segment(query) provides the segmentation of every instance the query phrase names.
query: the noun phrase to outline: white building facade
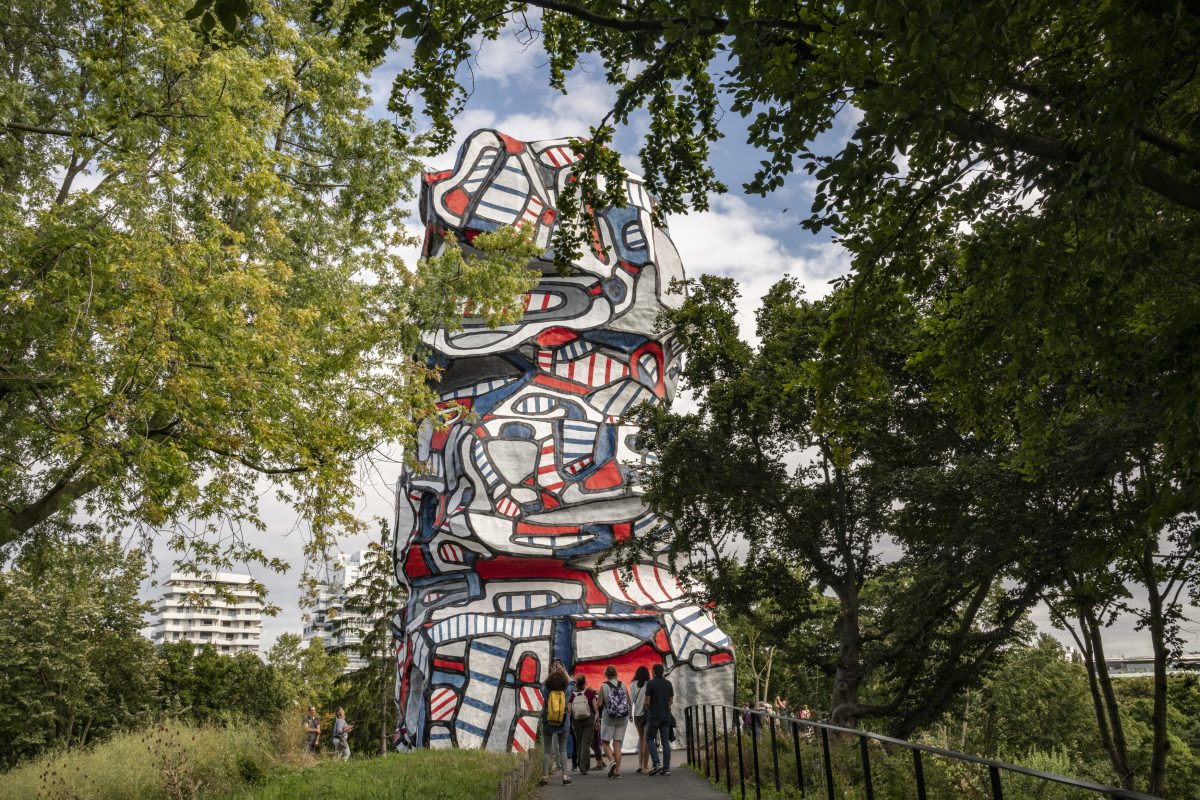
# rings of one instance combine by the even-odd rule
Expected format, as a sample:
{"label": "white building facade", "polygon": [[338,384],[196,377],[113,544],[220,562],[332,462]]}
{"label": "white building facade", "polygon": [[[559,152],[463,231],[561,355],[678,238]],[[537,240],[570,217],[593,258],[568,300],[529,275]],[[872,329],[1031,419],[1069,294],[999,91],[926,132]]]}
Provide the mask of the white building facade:
{"label": "white building facade", "polygon": [[306,617],[303,633],[304,644],[315,638],[320,638],[327,652],[343,654],[347,659],[346,674],[367,666],[358,649],[371,622],[351,608],[366,592],[357,586],[368,552],[364,550],[351,554],[339,554],[333,564],[327,581],[317,584],[316,606]]}
{"label": "white building facade", "polygon": [[210,578],[177,572],[172,573],[164,585],[164,592],[159,602],[151,632],[151,639],[156,645],[175,642],[191,642],[197,652],[205,645],[211,644],[219,654],[232,656],[244,652],[259,654],[261,645],[263,604],[258,594],[251,587],[251,576],[231,573],[216,573]]}

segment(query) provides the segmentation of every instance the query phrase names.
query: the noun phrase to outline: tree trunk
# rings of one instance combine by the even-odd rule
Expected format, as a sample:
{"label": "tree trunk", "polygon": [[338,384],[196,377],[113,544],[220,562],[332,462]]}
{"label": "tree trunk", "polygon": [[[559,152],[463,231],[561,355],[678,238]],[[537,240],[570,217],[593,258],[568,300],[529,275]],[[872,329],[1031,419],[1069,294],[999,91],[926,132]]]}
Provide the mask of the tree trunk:
{"label": "tree trunk", "polygon": [[761,701],[769,704],[769,685],[775,647],[772,646],[768,648],[765,667],[765,676],[763,685],[763,689]]}
{"label": "tree trunk", "polygon": [[834,629],[840,644],[831,700],[831,723],[853,728],[857,723],[858,691],[861,677],[859,621],[857,603],[857,592],[852,585],[845,594],[839,594],[840,610]]}
{"label": "tree trunk", "polygon": [[1122,788],[1133,789],[1133,776],[1119,708],[1105,658],[1102,635],[1098,621],[1089,608],[1079,608],[1083,639],[1087,644],[1084,656],[1101,738]]}
{"label": "tree trunk", "polygon": [[1168,695],[1167,672],[1166,620],[1154,564],[1154,545],[1148,541],[1142,555],[1141,566],[1148,602],[1147,627],[1151,635],[1154,664],[1152,724],[1153,740],[1147,790],[1150,794],[1162,796],[1165,792],[1165,771],[1169,742],[1167,736],[1167,707]]}

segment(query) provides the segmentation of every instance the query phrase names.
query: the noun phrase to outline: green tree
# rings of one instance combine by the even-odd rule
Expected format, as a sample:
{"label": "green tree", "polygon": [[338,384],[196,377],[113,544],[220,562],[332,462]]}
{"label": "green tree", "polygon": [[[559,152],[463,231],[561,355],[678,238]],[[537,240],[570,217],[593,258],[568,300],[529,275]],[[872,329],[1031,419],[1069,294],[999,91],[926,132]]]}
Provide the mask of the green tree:
{"label": "green tree", "polygon": [[232,656],[219,654],[213,644],[206,644],[197,652],[193,644],[185,642],[171,642],[159,647],[159,682],[163,690],[165,712],[198,723],[220,722],[236,720],[276,721],[280,712],[292,705],[292,687],[272,664],[265,663],[254,653],[242,653]]}
{"label": "green tree", "polygon": [[[830,717],[841,724],[881,716],[901,735],[933,720],[962,687],[978,682],[996,652],[1021,633],[1017,625],[1044,585],[1045,575],[1021,555],[1032,546],[1051,564],[1055,547],[1031,540],[1033,532],[1052,543],[1061,523],[1044,509],[1039,487],[1003,470],[1003,450],[961,434],[952,418],[926,399],[928,374],[907,364],[919,333],[917,310],[897,292],[888,319],[860,340],[862,364],[852,383],[838,387],[839,428],[854,433],[836,435],[818,413],[819,376],[828,356],[822,346],[843,305],[857,301],[849,290],[820,301],[806,301],[793,280],[783,280],[769,291],[757,316],[761,345],[753,349],[736,335],[737,291],[729,279],[705,276],[693,283],[681,309],[665,314],[672,333],[689,353],[681,378],[697,399],[698,410],[687,415],[650,407],[642,413],[642,444],[659,455],[647,471],[647,499],[671,526],[661,532],[678,567],[704,587],[705,596],[756,628],[768,644],[789,647],[787,658],[825,670],[832,686]],[[885,560],[881,547],[890,541],[894,554]]]}
{"label": "green tree", "polygon": [[339,693],[339,681],[347,665],[346,655],[326,651],[321,640],[315,636],[305,647],[297,633],[284,633],[277,639],[268,652],[267,662],[273,669],[283,689],[287,704],[300,707],[315,706],[324,713],[329,713]]}
{"label": "green tree", "polygon": [[[1049,596],[1061,624],[1074,630],[1092,681],[1092,699],[1101,740],[1123,785],[1138,785],[1153,793],[1165,792],[1169,730],[1167,669],[1179,653],[1180,601],[1195,591],[1200,559],[1196,546],[1196,482],[1186,454],[1177,452],[1178,418],[1173,386],[1189,371],[1188,355],[1165,356],[1158,347],[1176,348],[1177,304],[1191,304],[1189,280],[1167,282],[1155,271],[1182,269],[1191,258],[1160,232],[1139,201],[1130,205],[1130,227],[1115,236],[1106,221],[1107,208],[1047,208],[1039,221],[989,222],[942,244],[935,259],[939,277],[926,291],[926,338],[917,357],[935,375],[935,398],[954,409],[979,435],[1012,444],[1014,468],[1033,479],[1051,478],[1082,512],[1066,534],[1072,544]],[[1135,616],[1156,659],[1152,751],[1148,772],[1135,774],[1118,703],[1104,667],[1103,630],[1119,614]],[[1059,339],[1056,330],[1063,324],[1076,332]]]}
{"label": "green tree", "polygon": [[0,762],[9,764],[54,746],[67,747],[86,744],[111,732],[147,722],[156,710],[158,693],[152,644],[140,634],[148,605],[138,600],[138,588],[145,575],[145,562],[140,552],[125,553],[117,541],[96,538],[66,542],[42,542],[0,576]]}
{"label": "green tree", "polygon": [[[265,560],[250,536],[229,531],[261,529],[257,500],[268,489],[294,505],[312,526],[314,550],[323,549],[332,531],[359,527],[351,508],[358,462],[386,440],[405,440],[435,399],[426,386],[427,367],[412,358],[424,329],[462,323],[458,300],[469,295],[493,325],[520,314],[515,298],[535,281],[524,266],[533,249],[510,230],[481,243],[490,258],[465,260],[459,251],[407,270],[395,250],[410,240],[398,222],[398,204],[412,194],[420,152],[405,144],[392,124],[369,117],[371,59],[358,55],[364,33],[335,13],[318,24],[303,0],[261,0],[238,4],[254,16],[234,33],[202,29],[183,18],[190,5],[180,0],[21,2],[0,9],[0,360],[0,546],[24,542],[37,527],[73,528],[80,512],[119,528],[136,524],[151,532],[183,520],[203,520],[193,543],[176,529],[171,543],[208,562]],[[352,46],[343,49],[330,26],[336,23]]]}
{"label": "green tree", "polygon": [[383,754],[388,752],[391,735],[396,731],[394,691],[396,679],[396,638],[393,622],[394,615],[404,604],[406,594],[397,581],[387,522],[380,520],[380,541],[370,543],[356,583],[351,587],[347,610],[365,619],[366,627],[357,650],[366,665],[346,676],[344,702],[349,718],[355,720],[355,730],[350,734],[360,752],[373,752],[376,745]]}

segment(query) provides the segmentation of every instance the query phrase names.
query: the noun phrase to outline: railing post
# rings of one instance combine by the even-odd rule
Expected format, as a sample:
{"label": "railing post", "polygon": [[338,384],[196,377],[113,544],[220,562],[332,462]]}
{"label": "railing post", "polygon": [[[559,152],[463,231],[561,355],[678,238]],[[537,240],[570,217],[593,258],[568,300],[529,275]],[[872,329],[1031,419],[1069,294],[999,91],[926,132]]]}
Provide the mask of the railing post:
{"label": "railing post", "polygon": [[861,760],[864,778],[864,787],[866,800],[874,800],[873,784],[871,770],[868,745],[868,740],[860,735],[859,739]]}
{"label": "railing post", "polygon": [[771,746],[775,788],[778,793],[781,789],[781,785],[777,745],[776,724],[775,717],[773,715],[768,717],[770,728]]}
{"label": "railing post", "polygon": [[722,729],[723,737],[727,791],[732,795],[731,772],[731,768],[729,754],[727,710],[726,706],[722,705]]}
{"label": "railing post", "polygon": [[821,732],[823,755],[825,778],[826,778],[827,800],[835,800],[835,794],[829,740],[828,730],[822,726]]}
{"label": "railing post", "polygon": [[719,785],[720,779],[720,761],[718,757],[717,743],[718,729],[716,722],[716,705],[712,707],[713,738],[712,747],[712,758],[714,769],[714,779]]}
{"label": "railing post", "polygon": [[690,746],[689,763],[694,767],[698,767],[697,738],[694,728],[695,720],[695,713],[696,705],[689,706],[686,724]]}
{"label": "railing post", "polygon": [[710,777],[710,759],[708,751],[708,715],[705,706],[700,705],[700,715],[703,720],[703,760],[705,775],[706,778]]}
{"label": "railing post", "polygon": [[993,800],[1003,800],[1003,794],[999,769],[993,765],[989,765],[989,771]]}
{"label": "railing post", "polygon": [[743,744],[743,736],[742,715],[735,710],[735,729],[737,733],[739,764],[739,782],[741,790],[742,800],[745,800],[746,795]]}
{"label": "railing post", "polygon": [[799,740],[798,723],[793,719],[791,724],[795,762],[797,774],[797,786],[803,798],[805,795],[805,791],[802,762],[799,746]]}
{"label": "railing post", "polygon": [[757,731],[761,729],[761,725],[756,725],[752,722],[758,718],[758,711],[751,712],[751,734],[754,772],[756,800],[761,800],[760,773],[758,747],[758,735]]}
{"label": "railing post", "polygon": [[691,726],[692,705],[685,709],[685,739],[687,759],[687,764],[694,767],[693,752],[693,740]]}
{"label": "railing post", "polygon": [[921,751],[913,748],[914,774],[917,786],[917,800],[927,800],[927,796],[926,791]]}

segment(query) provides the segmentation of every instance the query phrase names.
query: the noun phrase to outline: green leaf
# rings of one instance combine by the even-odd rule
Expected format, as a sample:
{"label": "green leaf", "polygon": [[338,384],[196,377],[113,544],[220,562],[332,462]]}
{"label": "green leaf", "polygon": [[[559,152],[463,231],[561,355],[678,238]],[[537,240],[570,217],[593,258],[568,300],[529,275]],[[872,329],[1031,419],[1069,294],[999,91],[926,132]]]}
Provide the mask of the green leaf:
{"label": "green leaf", "polygon": [[199,17],[203,14],[207,12],[215,0],[197,0],[194,6],[185,13],[184,19],[189,20],[193,20]]}

